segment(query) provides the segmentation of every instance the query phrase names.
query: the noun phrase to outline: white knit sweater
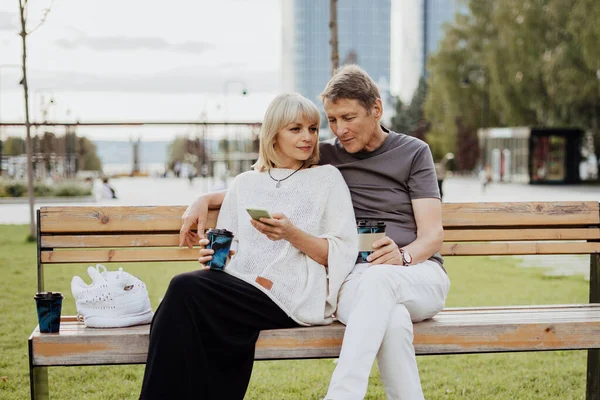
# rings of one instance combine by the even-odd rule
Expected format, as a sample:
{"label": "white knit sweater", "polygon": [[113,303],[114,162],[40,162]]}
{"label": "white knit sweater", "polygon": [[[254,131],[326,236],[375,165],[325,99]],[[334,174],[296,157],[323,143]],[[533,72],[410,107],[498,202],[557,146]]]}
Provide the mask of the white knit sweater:
{"label": "white knit sweater", "polygon": [[[340,172],[333,166],[317,166],[297,172],[281,183],[281,187],[276,189],[276,182],[270,178],[267,172],[250,171],[238,175],[229,189],[220,210],[217,226],[234,232],[234,241],[238,241],[236,254],[225,268],[226,272],[247,282],[264,292],[295,321],[302,325],[322,325],[330,323],[337,304],[338,292],[343,282],[355,264],[358,248],[358,239],[355,219],[349,191]],[[305,232],[328,240],[328,268],[322,266],[284,240],[272,241],[255,229],[250,223],[250,217],[245,209],[250,206],[264,208],[272,213],[281,212],[297,227]],[[278,180],[284,178],[294,171],[287,169],[271,169],[271,175]]]}

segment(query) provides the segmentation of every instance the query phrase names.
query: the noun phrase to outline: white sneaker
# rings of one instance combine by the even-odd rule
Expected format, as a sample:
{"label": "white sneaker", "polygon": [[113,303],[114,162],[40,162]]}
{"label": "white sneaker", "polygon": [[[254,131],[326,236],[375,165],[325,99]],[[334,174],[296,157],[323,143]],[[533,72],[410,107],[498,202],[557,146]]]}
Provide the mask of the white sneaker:
{"label": "white sneaker", "polygon": [[87,285],[80,276],[74,276],[71,283],[72,294],[76,301],[78,316],[84,322],[87,327],[102,328],[123,327],[151,323],[153,314],[145,284],[139,279],[126,272],[121,268],[117,271],[107,271],[103,265],[97,263],[96,267],[90,266],[87,271],[92,280],[91,284]]}

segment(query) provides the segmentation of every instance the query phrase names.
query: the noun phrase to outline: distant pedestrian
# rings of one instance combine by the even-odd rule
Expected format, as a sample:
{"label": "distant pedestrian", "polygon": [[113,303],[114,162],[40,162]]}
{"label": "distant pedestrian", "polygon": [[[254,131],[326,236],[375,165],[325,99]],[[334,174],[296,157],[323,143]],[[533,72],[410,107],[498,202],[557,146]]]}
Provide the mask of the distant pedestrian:
{"label": "distant pedestrian", "polygon": [[435,163],[435,169],[437,178],[437,182],[440,195],[440,200],[443,200],[443,182],[445,178],[446,172],[445,163],[439,162],[441,163]]}
{"label": "distant pedestrian", "polygon": [[488,184],[491,183],[492,179],[492,175],[491,166],[487,163],[486,166],[480,170],[479,174],[479,178],[482,185],[482,193],[485,193]]}
{"label": "distant pedestrian", "polygon": [[103,185],[102,186],[102,198],[105,199],[117,199],[116,192],[114,188],[110,185],[108,177],[103,177],[105,178],[102,178]]}

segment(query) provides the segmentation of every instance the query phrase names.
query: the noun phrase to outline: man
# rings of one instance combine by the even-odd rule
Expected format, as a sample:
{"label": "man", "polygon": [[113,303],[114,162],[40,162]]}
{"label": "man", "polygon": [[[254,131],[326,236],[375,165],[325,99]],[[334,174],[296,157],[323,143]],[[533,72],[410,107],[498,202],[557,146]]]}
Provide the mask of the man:
{"label": "man", "polygon": [[[357,220],[385,221],[387,236],[373,243],[374,252],[365,260],[359,257],[353,270],[344,283],[340,292],[337,318],[347,325],[342,350],[326,398],[336,400],[364,399],[373,362],[376,357],[388,399],[401,400],[423,399],[413,343],[413,322],[432,317],[442,309],[450,286],[439,251],[443,240],[440,198],[433,160],[428,146],[421,140],[387,130],[378,123],[384,111],[377,86],[367,73],[357,66],[349,65],[337,71],[325,88],[322,97],[330,128],[337,138],[320,143],[321,164],[332,164],[339,169],[349,187]],[[200,197],[184,213],[180,235],[180,245],[196,244],[199,236],[189,229],[197,221],[200,230],[204,228],[208,209],[219,207],[224,196],[223,192]]]}

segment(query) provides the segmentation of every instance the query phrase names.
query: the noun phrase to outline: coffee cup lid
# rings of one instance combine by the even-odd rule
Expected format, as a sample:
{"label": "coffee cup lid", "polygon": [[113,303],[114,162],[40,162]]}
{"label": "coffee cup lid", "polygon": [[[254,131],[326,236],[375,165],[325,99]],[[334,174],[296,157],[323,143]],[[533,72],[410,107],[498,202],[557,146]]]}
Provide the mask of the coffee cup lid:
{"label": "coffee cup lid", "polygon": [[218,229],[212,228],[214,229],[210,229],[205,233],[209,234],[218,235],[230,236],[234,236],[232,232],[226,229]]}
{"label": "coffee cup lid", "polygon": [[33,297],[36,299],[60,299],[64,298],[64,297],[61,292],[39,292]]}

